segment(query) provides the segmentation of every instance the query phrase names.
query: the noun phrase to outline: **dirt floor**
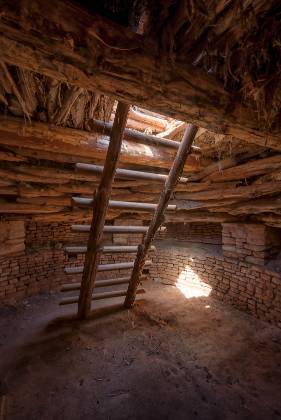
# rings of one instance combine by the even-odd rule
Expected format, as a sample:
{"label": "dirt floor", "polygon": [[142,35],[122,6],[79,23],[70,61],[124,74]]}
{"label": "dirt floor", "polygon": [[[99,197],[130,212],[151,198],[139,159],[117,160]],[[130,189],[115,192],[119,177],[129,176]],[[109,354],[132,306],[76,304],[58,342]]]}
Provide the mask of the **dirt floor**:
{"label": "dirt floor", "polygon": [[281,419],[281,330],[207,297],[186,299],[176,287],[151,284],[144,300],[138,303],[134,310],[117,310],[81,324],[57,320],[58,316],[69,313],[74,307],[58,307],[58,296],[41,296],[29,299],[17,307],[1,307],[0,314],[1,383],[0,387],[2,419],[50,420],[111,419],[217,419]]}

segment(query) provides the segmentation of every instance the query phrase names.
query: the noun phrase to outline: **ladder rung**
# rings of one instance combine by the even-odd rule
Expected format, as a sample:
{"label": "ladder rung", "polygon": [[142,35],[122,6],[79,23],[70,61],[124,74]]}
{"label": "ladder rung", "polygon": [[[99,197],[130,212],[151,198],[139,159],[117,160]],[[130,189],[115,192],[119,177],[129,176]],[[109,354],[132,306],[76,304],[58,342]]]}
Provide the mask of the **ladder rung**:
{"label": "ladder rung", "polygon": [[[133,267],[134,265],[134,261],[130,262],[119,263],[107,264],[102,264],[98,265],[98,266],[97,272],[110,271],[134,268]],[[77,267],[66,267],[64,270],[66,274],[78,274],[83,273],[84,266],[79,266]],[[148,266],[152,265],[152,262],[153,261],[149,260],[145,262],[145,267]]]}
{"label": "ladder rung", "polygon": [[[123,252],[128,253],[133,253],[137,252],[138,248],[138,245],[123,246],[119,246],[118,245],[114,246],[105,246],[102,248],[102,252],[105,253],[119,253]],[[86,253],[87,249],[87,246],[70,246],[63,249],[69,254],[71,254]],[[151,246],[149,251],[155,252],[156,250],[155,246]]]}
{"label": "ladder rung", "polygon": [[[92,296],[92,300],[99,300],[109,298],[126,296],[127,290],[119,290],[121,291],[117,291],[98,293],[94,293]],[[78,303],[78,301],[79,297],[77,296],[73,297],[71,297],[63,298],[59,304],[61,305],[65,305],[69,304]],[[145,293],[145,290],[143,289],[138,289],[137,292],[137,294],[141,294]]]}
{"label": "ladder rung", "polygon": [[[109,206],[110,208],[134,210],[145,211],[153,211],[157,208],[157,204],[151,203],[130,202],[124,201],[118,201],[110,200],[109,202]],[[93,205],[93,198],[79,197],[72,197],[72,201],[75,205],[85,207],[92,207]],[[174,211],[178,208],[177,207],[176,205],[168,205],[166,209],[170,211]]]}
{"label": "ladder rung", "polygon": [[[115,177],[118,178],[126,178],[139,179],[156,181],[161,182],[165,182],[168,177],[168,175],[163,174],[159,174],[147,172],[131,170],[123,169],[118,168],[116,171]],[[77,163],[76,165],[76,169],[84,171],[88,171],[97,173],[101,174],[103,171],[103,166],[89,164],[83,163]],[[182,177],[178,181],[184,183],[188,182],[188,178]]]}
{"label": "ladder rung", "polygon": [[[105,225],[103,231],[109,233],[146,233],[149,227],[145,226],[117,226]],[[90,225],[86,224],[82,224],[84,225],[73,225],[72,224],[71,229],[76,232],[89,232],[90,230]]]}
{"label": "ladder rung", "polygon": [[[158,145],[175,149],[179,149],[180,142],[173,140],[143,133],[135,130],[126,128],[124,131],[124,138],[130,141],[134,141],[138,143],[151,145],[154,146],[158,146]],[[91,126],[92,130],[104,135],[111,135],[113,123],[109,122],[102,121],[97,119],[91,119]],[[196,146],[192,146],[191,151],[197,154],[201,152],[200,147]]]}
{"label": "ladder rung", "polygon": [[[137,252],[138,248],[138,245],[123,246],[121,245],[111,246],[104,246],[102,249],[103,253],[118,253],[120,252],[129,253],[133,252],[131,253]],[[150,251],[154,252],[156,251],[156,247],[155,246],[151,246],[149,250]]]}
{"label": "ladder rung", "polygon": [[87,246],[68,246],[70,247],[65,247],[64,250],[66,253],[71,254],[86,253],[87,249]]}
{"label": "ladder rung", "polygon": [[[130,280],[130,276],[126,277],[122,277],[113,279],[101,280],[96,281],[94,287],[96,288],[103,287],[107,287],[115,285],[128,284]],[[64,284],[61,289],[61,292],[68,292],[73,291],[80,290],[81,285],[80,281],[76,283]],[[147,278],[145,276],[141,276],[141,281],[143,281]]]}

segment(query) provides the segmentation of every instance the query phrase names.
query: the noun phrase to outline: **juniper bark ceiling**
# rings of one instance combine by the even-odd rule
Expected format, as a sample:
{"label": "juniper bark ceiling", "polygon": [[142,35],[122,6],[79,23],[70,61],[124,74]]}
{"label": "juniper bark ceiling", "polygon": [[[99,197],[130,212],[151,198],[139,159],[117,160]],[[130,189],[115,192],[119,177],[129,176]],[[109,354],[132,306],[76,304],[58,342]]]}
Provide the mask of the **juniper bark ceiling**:
{"label": "juniper bark ceiling", "polygon": [[[170,56],[176,50],[173,46],[174,36],[182,34],[181,27],[192,19],[193,11],[188,9],[188,2],[177,2],[179,8],[171,17],[166,10],[167,17],[159,31],[161,43],[155,42],[155,38],[144,37],[96,15],[90,15],[83,9],[75,7],[68,3],[50,0],[46,9],[44,0],[26,0],[15,3],[9,0],[4,3],[0,27],[1,34],[0,45],[1,56],[4,61],[89,90],[97,90],[121,100],[144,106],[185,121],[189,121],[215,131],[233,135],[239,138],[280,149],[279,132],[280,134],[279,111],[271,123],[272,131],[264,127],[263,121],[258,119],[256,108],[242,105],[241,96],[233,91],[225,90],[220,79],[195,66],[192,62],[178,54],[171,61]],[[233,41],[232,24],[236,22],[235,12],[226,13],[225,7],[229,12],[229,2],[215,2],[212,18],[217,18],[222,9],[226,27],[222,35],[227,38],[229,29]],[[268,2],[263,1],[257,6],[250,0],[247,4],[255,12],[259,13],[263,16],[276,7],[277,2],[273,2],[269,11]],[[164,34],[170,35],[163,51]],[[234,6],[238,2],[230,2]]]}
{"label": "juniper bark ceiling", "polygon": [[[207,221],[260,220],[273,225],[281,226],[281,179],[280,104],[280,73],[278,69],[280,55],[280,2],[223,0],[219,1],[171,1],[155,3],[150,10],[151,2],[126,2],[122,14],[117,6],[115,13],[109,7],[114,1],[103,2],[104,18],[68,3],[50,0],[47,8],[43,0],[1,1],[0,36],[1,67],[0,76],[0,112],[1,116],[0,155],[2,162],[0,166],[0,213],[14,217],[28,216],[38,220],[79,220],[90,217],[85,211],[72,208],[71,194],[91,195],[98,183],[98,177],[78,174],[74,170],[73,163],[80,161],[102,164],[108,139],[92,132],[92,118],[109,121],[115,97],[185,121],[194,122],[213,131],[231,135],[213,135],[207,130],[196,139],[202,150],[202,157],[191,155],[186,164],[185,173],[190,176],[188,185],[177,185],[174,197],[179,209],[176,214],[167,215],[168,220],[195,221]],[[120,165],[133,168],[138,164],[143,170],[167,171],[176,150],[153,145],[140,145],[127,138],[124,143]],[[161,184],[132,180],[115,180],[112,199],[156,202],[161,189]],[[146,18],[146,36],[140,36],[125,27],[134,14],[129,3],[142,3],[140,15],[144,13]],[[161,120],[155,133],[167,135]],[[122,212],[109,210],[109,218],[116,218]],[[147,121],[139,120],[139,126],[142,130],[149,126]],[[135,217],[148,218],[149,214],[137,213]],[[106,19],[109,10],[115,23]],[[176,126],[167,133],[175,133],[179,130]],[[245,53],[241,54],[241,46],[245,46]]]}

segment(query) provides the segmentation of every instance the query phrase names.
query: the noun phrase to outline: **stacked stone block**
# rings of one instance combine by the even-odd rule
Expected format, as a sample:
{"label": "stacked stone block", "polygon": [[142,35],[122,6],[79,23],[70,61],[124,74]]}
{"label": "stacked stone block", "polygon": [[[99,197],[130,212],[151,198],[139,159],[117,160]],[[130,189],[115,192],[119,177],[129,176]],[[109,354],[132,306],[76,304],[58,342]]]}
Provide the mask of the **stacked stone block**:
{"label": "stacked stone block", "polygon": [[166,230],[157,234],[157,239],[174,239],[185,242],[198,243],[214,244],[219,245],[222,243],[222,228],[221,224],[217,223],[167,223],[165,226]]}
{"label": "stacked stone block", "polygon": [[279,231],[261,224],[241,223],[223,223],[222,240],[223,242],[222,247],[224,256],[229,257],[236,258],[241,261],[245,261],[254,264],[263,265],[272,258],[273,255],[277,252],[280,245],[280,238]]}
{"label": "stacked stone block", "polygon": [[[153,260],[153,264],[150,270],[150,275],[153,280],[160,280],[164,283],[180,283],[185,282],[187,287],[193,287],[197,284],[198,288],[211,288],[210,295],[229,303],[240,309],[249,313],[260,319],[271,322],[281,327],[281,276],[277,273],[270,271],[263,267],[223,256],[215,255],[191,255],[189,251],[182,247],[174,247],[170,249],[158,247],[157,253]],[[202,292],[202,296],[207,295]]]}

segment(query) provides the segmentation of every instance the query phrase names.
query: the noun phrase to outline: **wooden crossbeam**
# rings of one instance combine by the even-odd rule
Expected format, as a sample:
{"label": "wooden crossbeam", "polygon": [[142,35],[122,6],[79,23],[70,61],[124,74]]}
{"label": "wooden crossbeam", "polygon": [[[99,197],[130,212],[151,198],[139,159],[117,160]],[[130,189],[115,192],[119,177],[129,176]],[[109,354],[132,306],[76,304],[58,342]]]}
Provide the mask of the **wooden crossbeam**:
{"label": "wooden crossbeam", "polygon": [[119,102],[116,111],[110,138],[110,143],[107,152],[104,168],[102,175],[100,184],[96,193],[93,209],[93,215],[88,243],[88,247],[85,259],[85,263],[83,273],[78,305],[78,318],[83,319],[90,315],[91,307],[91,302],[96,275],[101,254],[101,245],[103,234],[103,230],[111,191],[117,163],[121,148],[122,140],[125,127],[129,110],[129,105]]}
{"label": "wooden crossbeam", "polygon": [[[168,179],[168,175],[149,172],[147,172],[117,168],[116,171],[115,178],[128,178],[133,179],[150,180],[156,182],[164,182]],[[103,166],[84,163],[77,163],[75,167],[80,171],[84,171],[96,173],[103,173]],[[184,183],[188,183],[188,178],[180,177],[179,182]]]}
{"label": "wooden crossbeam", "polygon": [[[136,253],[138,249],[138,245],[131,245],[125,246],[119,245],[114,245],[110,246],[103,246],[102,251],[104,253]],[[84,246],[68,246],[64,248],[64,251],[69,254],[73,254],[86,253],[88,247]],[[150,251],[154,252],[155,250],[155,246],[150,246]]]}
{"label": "wooden crossbeam", "polygon": [[198,129],[195,125],[191,125],[187,127],[171,169],[162,192],[159,199],[158,205],[155,211],[147,232],[145,236],[143,244],[139,245],[138,251],[127,292],[124,305],[125,307],[129,308],[133,306],[142,271],[145,263],[145,259],[152,241],[158,229],[163,222],[164,217],[163,214],[166,209],[172,193],[178,179],[181,174],[187,157],[190,152],[192,144]]}
{"label": "wooden crossbeam", "polygon": [[[178,149],[179,145],[179,142],[172,140],[159,137],[143,133],[130,129],[126,128],[124,132],[124,138],[128,140],[132,140],[144,144],[168,147],[175,149]],[[110,135],[112,128],[112,123],[108,122],[101,121],[96,119],[91,119],[91,128],[97,132],[104,135]],[[193,151],[196,153],[200,153],[200,147],[194,147]]]}
{"label": "wooden crossbeam", "polygon": [[[110,233],[143,233],[147,232],[148,228],[147,226],[115,226],[107,225],[103,227],[103,232]],[[85,224],[81,225],[73,225],[71,226],[71,230],[75,232],[90,232],[91,228],[91,225]]]}
{"label": "wooden crossbeam", "polygon": [[[103,280],[97,280],[95,283],[95,288],[99,288],[112,286],[117,285],[128,284],[130,280],[131,276],[126,276],[122,277]],[[71,283],[62,285],[61,290],[61,292],[68,292],[73,291],[80,290],[81,284],[80,282],[74,282],[76,283]],[[145,276],[141,276],[141,281],[143,281],[147,279],[147,277]]]}
{"label": "wooden crossbeam", "polygon": [[[71,3],[54,0],[49,0],[47,9],[44,0],[24,0],[24,20],[22,2],[6,0],[1,4],[0,41],[1,61],[18,66],[54,79],[92,91],[98,91],[110,96],[153,110],[183,121],[191,121],[216,133],[223,126],[223,133],[270,147],[280,148],[280,126],[272,133],[260,127],[257,113],[251,108],[244,107],[240,100],[225,90],[223,85],[218,79],[179,56],[172,60],[159,60],[159,42],[157,37],[150,37],[134,34],[131,30],[99,16],[87,13],[85,9]],[[37,13],[44,9],[44,19],[39,19]],[[66,45],[65,40],[71,33],[71,42]]]}
{"label": "wooden crossbeam", "polygon": [[[178,149],[180,144],[179,142],[171,139],[144,133],[137,131],[133,129],[125,128],[124,133],[124,139],[129,140],[139,143],[147,145],[160,146],[166,147],[174,149]],[[112,123],[110,122],[101,121],[96,119],[91,119],[91,129],[101,134],[106,135],[110,135],[112,128]],[[195,154],[201,155],[201,148],[197,146],[192,146],[191,151]]]}
{"label": "wooden crossbeam", "polygon": [[[153,211],[156,209],[157,205],[158,204],[150,203],[131,202],[123,201],[109,200],[109,208],[122,209],[141,211]],[[94,202],[95,201],[91,198],[81,197],[72,197],[72,201],[75,205],[83,207],[92,207]],[[177,205],[168,205],[166,210],[174,211],[177,209]]]}
{"label": "wooden crossbeam", "polygon": [[[113,271],[126,269],[130,269],[134,267],[134,263],[135,262],[132,261],[128,262],[117,263],[107,264],[102,264],[98,265],[96,271],[98,272]],[[79,274],[83,273],[84,269],[84,266],[79,266],[75,267],[66,267],[64,270],[66,274]],[[144,266],[146,267],[152,265],[152,260],[147,260],[149,261],[145,261]]]}
{"label": "wooden crossbeam", "polygon": [[[119,290],[121,291],[116,291],[99,293],[95,293],[91,296],[91,300],[96,300],[107,299],[115,297],[119,297],[126,296],[126,290]],[[78,302],[78,298],[76,295],[75,297],[71,297],[63,298],[60,303],[60,305],[64,305],[76,303]],[[141,294],[145,293],[145,289],[138,289],[135,294]]]}

